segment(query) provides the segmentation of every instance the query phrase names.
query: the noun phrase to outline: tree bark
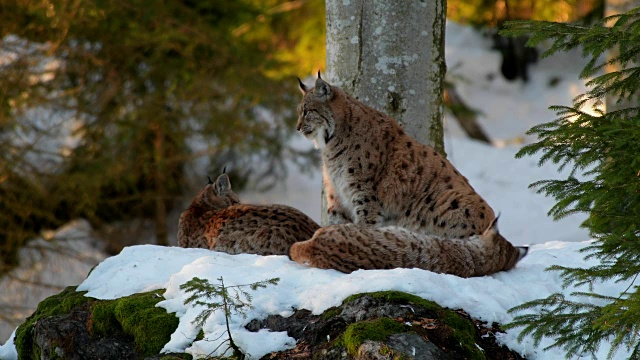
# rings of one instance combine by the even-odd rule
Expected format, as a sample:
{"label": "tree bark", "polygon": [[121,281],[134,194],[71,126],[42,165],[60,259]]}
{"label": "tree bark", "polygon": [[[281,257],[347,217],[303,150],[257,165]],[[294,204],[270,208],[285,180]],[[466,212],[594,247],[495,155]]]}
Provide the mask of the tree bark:
{"label": "tree bark", "polygon": [[343,1],[327,1],[326,7],[327,21],[327,78],[330,83],[340,86],[359,100],[395,118],[412,137],[421,142],[432,146],[444,155],[442,120],[443,109],[442,104],[443,80],[446,69],[444,54],[445,22],[446,18],[446,0],[427,1],[423,0],[347,0]]}
{"label": "tree bark", "polygon": [[[339,86],[362,102],[395,118],[410,136],[423,143],[431,146],[446,157],[443,141],[443,81],[446,70],[444,50],[446,11],[446,0],[328,0],[326,4],[327,43],[326,78],[329,83]],[[323,192],[322,224],[326,224],[325,197]]]}

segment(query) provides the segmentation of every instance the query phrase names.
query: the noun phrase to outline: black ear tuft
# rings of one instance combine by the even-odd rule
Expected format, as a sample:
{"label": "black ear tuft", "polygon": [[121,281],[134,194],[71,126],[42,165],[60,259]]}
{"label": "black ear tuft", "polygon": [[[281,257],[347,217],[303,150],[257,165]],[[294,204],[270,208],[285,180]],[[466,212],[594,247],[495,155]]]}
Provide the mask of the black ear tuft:
{"label": "black ear tuft", "polygon": [[318,79],[321,79],[321,73],[319,69],[317,75]]}
{"label": "black ear tuft", "polygon": [[304,95],[309,91],[308,87],[302,82],[300,78],[297,78],[299,83],[299,87],[303,94]]}
{"label": "black ear tuft", "polygon": [[502,214],[498,213],[494,220],[491,223],[489,227],[490,229],[494,229],[497,232],[499,232],[498,227],[498,221],[500,217],[500,215]]}
{"label": "black ear tuft", "polygon": [[226,172],[226,165],[223,169],[222,174],[225,174]]}
{"label": "black ear tuft", "polygon": [[527,246],[517,246],[516,248],[518,251],[518,257],[517,261],[519,261],[523,258],[528,254],[529,247]]}
{"label": "black ear tuft", "polygon": [[329,84],[319,77],[318,77],[317,81],[316,79],[314,94],[318,97],[323,97],[327,99],[330,99],[332,95],[331,87]]}
{"label": "black ear tuft", "polygon": [[482,235],[483,236],[487,236],[492,237],[498,235],[499,235],[498,222],[498,221],[500,214],[498,214],[484,231]]}
{"label": "black ear tuft", "polygon": [[206,184],[213,184],[213,182],[211,178],[209,177],[211,176],[207,176],[208,180],[208,183]]}

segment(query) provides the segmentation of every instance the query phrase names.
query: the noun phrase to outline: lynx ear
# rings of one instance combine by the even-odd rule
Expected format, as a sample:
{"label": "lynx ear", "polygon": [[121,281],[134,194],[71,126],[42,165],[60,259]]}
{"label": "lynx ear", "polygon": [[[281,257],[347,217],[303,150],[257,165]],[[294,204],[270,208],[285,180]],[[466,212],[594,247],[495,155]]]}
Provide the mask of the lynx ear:
{"label": "lynx ear", "polygon": [[483,235],[495,235],[499,234],[498,224],[498,220],[500,216],[500,214],[498,214],[485,231]]}
{"label": "lynx ear", "polygon": [[528,254],[529,247],[527,246],[516,246],[516,248],[518,251],[518,256],[517,261],[519,261],[523,258]]}
{"label": "lynx ear", "polygon": [[207,176],[208,180],[208,181],[207,185],[212,184],[214,184],[211,178],[209,177],[211,176]]}
{"label": "lynx ear", "polygon": [[231,186],[229,178],[227,174],[221,174],[217,179],[214,186],[217,194],[220,195],[225,193],[231,191]]}
{"label": "lynx ear", "polygon": [[[314,94],[318,97],[329,99],[331,98],[332,94],[331,86],[329,84],[319,77],[318,77],[315,84],[315,89]],[[320,76],[320,73],[317,74]]]}
{"label": "lynx ear", "polygon": [[297,78],[299,83],[299,87],[304,96],[305,95],[308,93],[309,89],[301,80],[300,78]]}

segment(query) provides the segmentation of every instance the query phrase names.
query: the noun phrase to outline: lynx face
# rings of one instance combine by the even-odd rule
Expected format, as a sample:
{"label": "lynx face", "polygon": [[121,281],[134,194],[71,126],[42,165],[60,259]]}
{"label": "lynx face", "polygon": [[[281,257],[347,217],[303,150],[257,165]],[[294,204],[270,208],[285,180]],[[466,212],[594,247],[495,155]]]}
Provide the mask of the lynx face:
{"label": "lynx face", "polygon": [[316,148],[320,149],[324,148],[327,142],[333,137],[335,130],[335,122],[332,114],[329,110],[328,102],[331,98],[332,94],[331,87],[324,82],[320,85],[313,89],[308,89],[300,80],[299,82],[301,91],[306,95],[303,101],[297,108],[298,118],[296,129],[298,131],[307,138],[313,141]]}

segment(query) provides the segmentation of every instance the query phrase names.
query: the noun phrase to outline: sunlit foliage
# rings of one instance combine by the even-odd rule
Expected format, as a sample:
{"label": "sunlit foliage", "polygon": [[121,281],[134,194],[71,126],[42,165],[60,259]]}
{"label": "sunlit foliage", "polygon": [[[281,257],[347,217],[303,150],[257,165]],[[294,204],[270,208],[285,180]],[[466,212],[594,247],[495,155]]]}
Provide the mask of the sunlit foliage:
{"label": "sunlit foliage", "polygon": [[603,0],[477,0],[447,0],[448,7],[447,18],[462,23],[467,23],[478,26],[487,26],[491,27],[500,26],[505,20],[533,20],[567,22],[593,17],[601,17]]}

